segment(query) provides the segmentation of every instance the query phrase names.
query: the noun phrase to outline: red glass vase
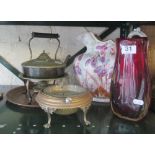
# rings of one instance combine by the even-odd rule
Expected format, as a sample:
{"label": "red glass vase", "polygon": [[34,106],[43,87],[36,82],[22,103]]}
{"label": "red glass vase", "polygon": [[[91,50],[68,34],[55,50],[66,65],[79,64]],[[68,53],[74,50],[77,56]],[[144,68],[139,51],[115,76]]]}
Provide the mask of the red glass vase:
{"label": "red glass vase", "polygon": [[133,121],[137,121],[142,119],[147,113],[150,105],[151,88],[150,77],[148,66],[147,57],[147,51],[148,41],[146,37],[142,37],[140,38],[120,39],[116,39],[117,53],[114,70],[111,85],[111,103],[112,111],[119,117]]}

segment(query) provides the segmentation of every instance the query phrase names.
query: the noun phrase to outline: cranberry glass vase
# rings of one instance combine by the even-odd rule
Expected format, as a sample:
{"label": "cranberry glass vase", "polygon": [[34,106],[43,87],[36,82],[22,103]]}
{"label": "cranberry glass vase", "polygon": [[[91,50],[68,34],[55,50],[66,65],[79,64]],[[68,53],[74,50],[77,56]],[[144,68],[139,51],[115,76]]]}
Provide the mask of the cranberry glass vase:
{"label": "cranberry glass vase", "polygon": [[146,37],[141,37],[141,38],[119,39],[116,40],[117,52],[116,58],[113,75],[111,85],[111,103],[112,111],[119,117],[130,120],[135,121],[137,121],[141,119],[147,114],[150,104],[150,97],[151,89],[150,78],[147,60],[147,49],[148,41]]}

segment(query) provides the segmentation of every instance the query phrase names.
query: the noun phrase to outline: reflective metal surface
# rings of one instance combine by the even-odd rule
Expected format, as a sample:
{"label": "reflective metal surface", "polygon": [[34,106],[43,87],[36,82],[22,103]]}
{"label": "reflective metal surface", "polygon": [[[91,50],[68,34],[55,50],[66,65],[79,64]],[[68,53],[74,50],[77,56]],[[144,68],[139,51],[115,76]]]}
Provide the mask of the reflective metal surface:
{"label": "reflective metal surface", "polygon": [[60,77],[64,75],[65,65],[66,67],[65,63],[61,62],[60,60],[56,60],[52,59],[48,56],[48,54],[43,51],[44,52],[40,54],[38,58],[27,61],[23,63],[22,64],[24,75],[25,77],[38,78],[53,78]]}
{"label": "reflective metal surface", "polygon": [[64,67],[60,68],[47,68],[31,67],[23,67],[24,76],[32,78],[40,78],[38,79],[47,78],[55,78],[64,76],[65,73],[64,72],[65,68],[64,70]]}
{"label": "reflective metal surface", "polygon": [[[120,119],[113,115],[111,111],[110,106],[106,105],[95,105],[90,108],[87,115],[88,119],[93,123],[89,126],[84,126],[82,112],[80,111],[76,114],[71,115],[67,116],[64,116],[53,114],[52,121],[52,127],[46,130],[43,126],[47,121],[47,117],[46,113],[41,110],[37,109],[30,109],[20,108],[12,104],[6,103],[5,95],[4,93],[4,99],[0,103],[0,134],[6,133],[11,134],[34,134],[32,133],[39,134],[91,134],[104,134],[108,133],[113,134],[151,134],[151,133],[155,134],[155,114],[150,111],[146,117],[142,121],[138,122],[132,122]],[[9,86],[5,87],[0,86],[0,90],[3,92],[7,92],[9,90],[13,88],[13,86]]]}

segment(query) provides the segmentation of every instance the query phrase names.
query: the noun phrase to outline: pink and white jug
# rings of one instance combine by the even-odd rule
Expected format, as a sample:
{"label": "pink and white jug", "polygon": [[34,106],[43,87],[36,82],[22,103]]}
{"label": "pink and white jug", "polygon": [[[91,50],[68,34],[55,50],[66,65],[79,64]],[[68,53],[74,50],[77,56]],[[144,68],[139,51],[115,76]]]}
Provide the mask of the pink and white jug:
{"label": "pink and white jug", "polygon": [[79,82],[79,84],[90,91],[94,97],[93,101],[103,102],[107,102],[109,101],[110,93],[110,87],[113,70],[115,61],[116,52],[115,43],[111,40],[106,41],[102,42],[103,41],[98,40],[92,32],[88,32],[79,36],[78,39],[82,41],[85,46],[87,47],[87,51],[83,54],[77,56],[74,62],[74,69],[76,76],[76,77]]}

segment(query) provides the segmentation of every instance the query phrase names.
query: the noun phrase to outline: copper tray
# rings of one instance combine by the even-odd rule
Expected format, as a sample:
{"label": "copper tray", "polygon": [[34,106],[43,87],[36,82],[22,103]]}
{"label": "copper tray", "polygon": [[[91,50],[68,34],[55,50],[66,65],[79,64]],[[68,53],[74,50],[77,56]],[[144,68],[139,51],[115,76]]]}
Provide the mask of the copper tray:
{"label": "copper tray", "polygon": [[19,87],[12,89],[11,90],[7,92],[6,96],[8,101],[13,104],[19,106],[30,108],[40,108],[40,107],[36,101],[35,102],[35,98],[37,94],[34,94],[32,98],[32,102],[30,104],[26,94],[26,90],[25,86],[19,86]]}

